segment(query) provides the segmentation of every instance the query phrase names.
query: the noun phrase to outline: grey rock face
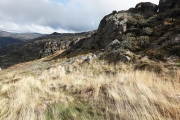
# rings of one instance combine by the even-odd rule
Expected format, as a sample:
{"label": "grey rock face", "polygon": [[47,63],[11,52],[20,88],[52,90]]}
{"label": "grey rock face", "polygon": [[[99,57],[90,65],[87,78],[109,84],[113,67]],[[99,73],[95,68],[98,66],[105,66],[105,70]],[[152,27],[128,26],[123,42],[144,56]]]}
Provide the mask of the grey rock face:
{"label": "grey rock face", "polygon": [[100,44],[101,48],[104,48],[111,42],[113,41],[111,40],[118,39],[116,38],[122,34],[122,32],[126,32],[126,28],[128,19],[128,17],[130,14],[126,11],[122,11],[115,13],[113,15],[113,13],[106,16],[102,19],[98,28],[98,33],[99,39],[96,39],[96,41],[99,41],[99,46]]}
{"label": "grey rock face", "polygon": [[135,9],[142,13],[143,15],[147,16],[151,16],[155,14],[156,12],[157,14],[158,6],[157,5],[149,2],[140,2],[142,3],[138,3],[135,7]]}
{"label": "grey rock face", "polygon": [[96,44],[93,44],[95,40],[95,38],[93,37],[86,39],[85,42],[82,43],[82,48],[85,49],[91,49],[93,45],[94,48],[96,48]]}
{"label": "grey rock face", "polygon": [[163,12],[171,9],[176,7],[180,7],[180,0],[160,0],[159,3],[159,12]]}
{"label": "grey rock face", "polygon": [[69,47],[70,41],[63,41],[59,42],[59,46],[58,44],[59,48],[59,49],[63,50],[68,48]]}
{"label": "grey rock face", "polygon": [[78,38],[74,39],[72,42],[71,41],[69,45],[70,47],[74,46],[79,42],[80,38]]}

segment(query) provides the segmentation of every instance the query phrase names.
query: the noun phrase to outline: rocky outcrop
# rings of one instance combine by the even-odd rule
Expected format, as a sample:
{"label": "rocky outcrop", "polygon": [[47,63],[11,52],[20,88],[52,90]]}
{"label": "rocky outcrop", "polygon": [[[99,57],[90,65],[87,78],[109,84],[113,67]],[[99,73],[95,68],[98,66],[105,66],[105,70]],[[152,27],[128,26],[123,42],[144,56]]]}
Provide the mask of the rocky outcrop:
{"label": "rocky outcrop", "polygon": [[171,9],[176,7],[180,7],[180,0],[160,0],[159,3],[159,12],[163,12]]}
{"label": "rocky outcrop", "polygon": [[[144,17],[148,17],[154,15],[157,11],[157,5],[154,4],[149,2],[142,2],[138,4],[137,3],[136,7],[126,11],[112,11],[112,13],[104,17],[101,21],[97,30],[91,37],[83,39],[77,40],[79,41],[74,41],[71,43],[70,44],[70,48],[66,50],[63,54],[64,55],[74,52],[77,53],[80,51],[87,49],[87,50],[92,49],[98,50],[101,49],[107,50],[111,47],[112,48],[120,46],[126,47],[124,48],[128,49],[131,45],[126,41],[130,41],[129,40],[138,38],[140,35],[143,36],[142,33],[138,33],[138,30],[143,28],[146,27],[147,29],[147,24],[145,19],[144,18]],[[133,30],[138,34],[134,36],[127,36],[123,37],[130,29]],[[143,31],[147,32],[147,30],[141,30],[141,31],[145,32]],[[133,24],[133,25],[130,23],[131,21]],[[113,41],[116,43],[114,45]],[[140,40],[136,41],[139,42]],[[115,42],[114,40],[116,40],[116,42]],[[137,28],[140,27],[142,28]],[[123,44],[125,43],[126,45]]]}
{"label": "rocky outcrop", "polygon": [[140,2],[142,3],[138,3],[135,7],[135,9],[141,13],[143,15],[149,17],[155,14],[156,12],[157,14],[158,6],[157,5],[149,2]]}
{"label": "rocky outcrop", "polygon": [[46,42],[43,49],[40,51],[40,58],[48,56],[54,54],[57,50],[61,50],[68,49],[71,42],[72,44],[73,40],[72,42],[68,41],[63,40],[65,41],[55,42],[56,41],[52,42]]}
{"label": "rocky outcrop", "polygon": [[64,55],[78,50],[79,52],[81,48],[82,49],[105,49],[106,46],[114,40],[116,39],[119,40],[121,39],[122,33],[126,32],[127,30],[127,26],[128,16],[131,16],[128,11],[121,11],[117,12],[113,11],[112,13],[106,16],[102,19],[98,28],[97,32],[94,33],[91,37],[78,40],[79,41],[75,41],[69,45],[73,44],[70,48],[66,50],[63,54]]}
{"label": "rocky outcrop", "polygon": [[[40,58],[45,57],[49,55],[53,54],[58,50],[65,50],[62,55],[64,54],[68,54],[72,52],[74,53],[74,54],[79,52],[81,50],[82,44],[85,39],[87,39],[88,36],[92,36],[91,35],[94,31],[92,32],[87,32],[87,35],[78,36],[78,35],[73,37],[72,35],[72,37],[67,35],[67,39],[66,37],[62,37],[61,39],[57,40],[53,40],[53,42],[46,42],[43,49],[40,52]],[[59,35],[59,33],[53,33],[54,38],[57,35]],[[78,32],[77,34],[79,34]],[[57,37],[56,39],[58,39]]]}
{"label": "rocky outcrop", "polygon": [[40,51],[40,58],[45,57],[49,55],[54,54],[56,51],[57,50],[59,49],[57,43],[55,42],[47,42],[44,47],[43,50]]}

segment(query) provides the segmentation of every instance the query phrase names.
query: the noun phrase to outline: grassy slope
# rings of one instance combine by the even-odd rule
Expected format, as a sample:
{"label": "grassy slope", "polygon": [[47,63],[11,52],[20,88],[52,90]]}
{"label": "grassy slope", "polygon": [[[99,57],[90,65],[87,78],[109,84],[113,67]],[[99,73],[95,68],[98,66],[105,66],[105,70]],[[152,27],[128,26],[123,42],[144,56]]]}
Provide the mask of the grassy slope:
{"label": "grassy slope", "polygon": [[68,59],[62,59],[55,61],[48,61],[51,57],[17,65],[5,70],[0,71],[0,119],[7,120],[17,119],[20,120],[74,120],[87,119],[91,120],[104,119],[110,120],[117,119],[134,120],[171,119],[178,120],[180,116],[180,70],[171,71],[171,75],[169,71],[164,72],[158,75],[153,72],[134,70],[134,66],[122,64],[116,65],[109,65],[102,61],[96,60],[89,64],[84,64],[79,61],[77,61],[70,65],[62,66],[60,64]]}

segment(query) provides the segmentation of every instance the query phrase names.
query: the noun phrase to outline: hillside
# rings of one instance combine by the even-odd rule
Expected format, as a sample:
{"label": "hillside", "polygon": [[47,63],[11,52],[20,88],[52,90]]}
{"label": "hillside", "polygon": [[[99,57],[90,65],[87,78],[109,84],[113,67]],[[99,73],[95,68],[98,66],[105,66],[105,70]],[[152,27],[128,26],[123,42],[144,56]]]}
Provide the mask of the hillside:
{"label": "hillside", "polygon": [[102,19],[97,30],[88,32],[67,34],[55,33],[37,38],[22,44],[10,45],[0,49],[0,67],[2,68],[0,71],[0,119],[5,120],[10,120],[14,119],[21,120],[104,120],[180,120],[180,0],[160,0],[158,5],[148,2],[143,2],[139,3],[133,8],[123,11],[113,11]]}
{"label": "hillside", "polygon": [[[16,44],[10,45],[0,48],[0,67],[2,68],[6,68],[18,63],[27,62],[29,61],[38,59],[42,57],[47,56],[57,51],[66,49],[69,45],[71,41],[80,39],[81,38],[85,38],[91,36],[91,35],[93,32],[93,31],[91,32],[75,33],[65,33],[63,34],[59,33],[55,33],[30,40],[19,44]],[[53,47],[53,52],[51,50]]]}

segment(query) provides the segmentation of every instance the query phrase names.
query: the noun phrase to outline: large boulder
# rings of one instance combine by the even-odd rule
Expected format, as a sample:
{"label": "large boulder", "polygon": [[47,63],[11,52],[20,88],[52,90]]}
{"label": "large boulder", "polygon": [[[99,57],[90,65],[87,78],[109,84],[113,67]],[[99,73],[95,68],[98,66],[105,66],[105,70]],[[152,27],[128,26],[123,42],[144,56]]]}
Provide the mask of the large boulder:
{"label": "large boulder", "polygon": [[114,12],[104,17],[101,21],[97,31],[98,34],[96,35],[99,37],[96,37],[95,42],[96,42],[101,46],[99,47],[104,48],[111,42],[115,39],[119,39],[119,37],[120,37],[122,33],[128,31],[126,29],[129,14],[128,11],[121,11],[117,12]]}
{"label": "large boulder", "polygon": [[142,3],[138,3],[135,7],[136,10],[140,12],[141,12],[141,14],[148,17],[154,15],[156,12],[157,14],[158,6],[157,5],[150,2],[140,2]]}
{"label": "large boulder", "polygon": [[[105,49],[106,46],[114,40],[116,39],[119,40],[121,39],[122,33],[127,31],[127,25],[128,17],[130,17],[129,11],[122,11],[116,12],[118,11],[113,11],[112,13],[106,16],[102,19],[98,28],[97,32],[92,35],[91,37],[87,38],[81,39],[77,42],[71,46],[70,45],[70,49],[65,51],[67,55],[67,53],[72,53],[69,51],[75,51],[80,48],[83,49]],[[70,52],[67,52],[68,51]]]}
{"label": "large boulder", "polygon": [[180,0],[160,0],[159,3],[159,12],[163,12],[171,9],[176,7],[180,7]]}
{"label": "large boulder", "polygon": [[107,51],[107,50],[115,48],[120,46],[121,43],[116,39],[110,43],[105,47],[105,51]]}
{"label": "large boulder", "polygon": [[106,60],[107,60],[111,62],[117,63],[122,62],[128,62],[132,59],[128,56],[124,55],[118,50],[114,50],[112,51],[108,54],[105,56]]}

